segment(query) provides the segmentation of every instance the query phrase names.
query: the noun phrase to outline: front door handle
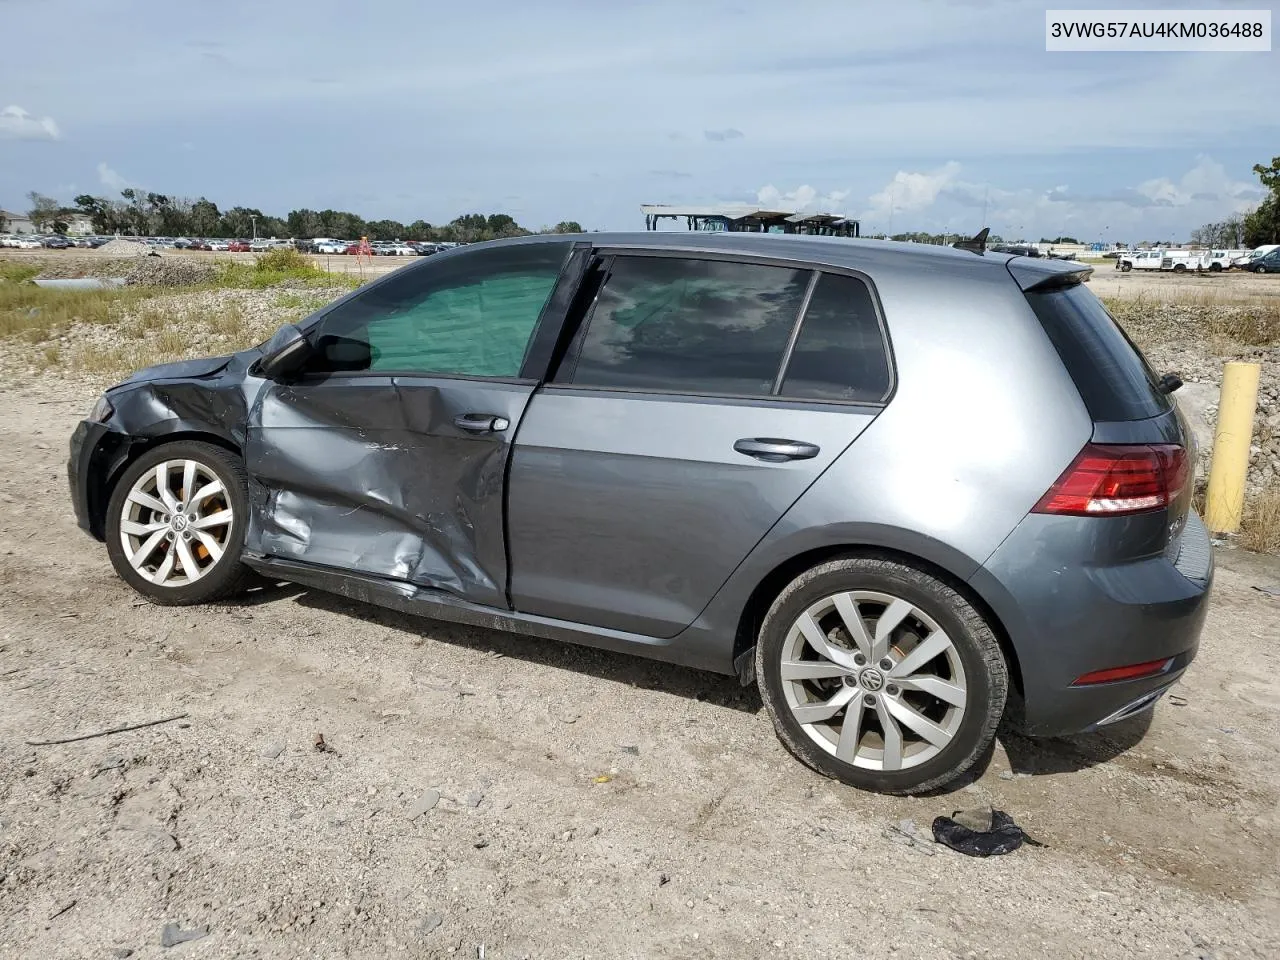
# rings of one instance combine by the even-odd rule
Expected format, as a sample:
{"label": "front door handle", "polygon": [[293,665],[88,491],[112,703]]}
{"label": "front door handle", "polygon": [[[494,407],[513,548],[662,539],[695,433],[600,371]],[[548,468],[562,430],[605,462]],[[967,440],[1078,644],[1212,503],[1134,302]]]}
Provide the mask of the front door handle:
{"label": "front door handle", "polygon": [[818,455],[820,448],[815,444],[799,441],[771,438],[743,438],[735,442],[734,451],[767,462],[782,462],[792,460],[811,459]]}
{"label": "front door handle", "polygon": [[505,431],[510,425],[508,419],[496,415],[477,413],[469,413],[456,416],[453,421],[456,427],[471,433],[488,433]]}

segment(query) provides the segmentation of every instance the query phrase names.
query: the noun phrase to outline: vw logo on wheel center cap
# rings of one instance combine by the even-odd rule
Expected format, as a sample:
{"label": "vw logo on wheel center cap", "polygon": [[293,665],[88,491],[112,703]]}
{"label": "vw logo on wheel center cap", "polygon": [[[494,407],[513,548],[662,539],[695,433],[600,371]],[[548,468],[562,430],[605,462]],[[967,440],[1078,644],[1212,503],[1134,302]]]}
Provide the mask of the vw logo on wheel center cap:
{"label": "vw logo on wheel center cap", "polygon": [[867,668],[860,673],[859,678],[859,682],[865,690],[872,692],[878,692],[884,687],[884,678],[880,671],[874,668]]}
{"label": "vw logo on wheel center cap", "polygon": [[170,524],[173,530],[179,532],[185,530],[188,524],[187,518],[183,515],[179,514],[174,514],[171,518]]}

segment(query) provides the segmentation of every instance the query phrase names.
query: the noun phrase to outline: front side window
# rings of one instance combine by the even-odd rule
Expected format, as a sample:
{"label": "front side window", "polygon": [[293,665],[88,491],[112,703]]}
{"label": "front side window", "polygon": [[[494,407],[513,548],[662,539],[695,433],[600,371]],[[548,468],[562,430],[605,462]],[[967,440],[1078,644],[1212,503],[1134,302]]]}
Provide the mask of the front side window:
{"label": "front side window", "polygon": [[533,330],[570,251],[571,243],[552,242],[504,246],[480,250],[406,269],[340,305],[323,318],[317,332],[317,356],[312,369],[318,372],[355,371],[434,374],[500,378],[517,378]]}
{"label": "front side window", "polygon": [[618,256],[613,262],[588,321],[575,364],[559,380],[577,385],[734,396],[765,396],[770,395],[811,277],[810,270],[736,262],[668,257]]}

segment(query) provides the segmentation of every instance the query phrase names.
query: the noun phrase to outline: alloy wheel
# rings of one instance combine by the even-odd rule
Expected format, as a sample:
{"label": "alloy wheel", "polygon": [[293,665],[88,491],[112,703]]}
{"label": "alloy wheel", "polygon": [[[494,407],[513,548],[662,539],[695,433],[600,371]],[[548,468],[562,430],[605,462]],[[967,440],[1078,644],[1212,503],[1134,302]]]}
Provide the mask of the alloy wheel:
{"label": "alloy wheel", "polygon": [[829,596],[811,605],[792,625],[782,646],[780,673],[784,697],[791,714],[811,741],[837,759],[860,768],[886,772],[913,768],[934,758],[950,745],[964,718],[969,691],[959,652],[950,637],[927,613],[905,599],[875,591],[848,591]]}
{"label": "alloy wheel", "polygon": [[119,535],[126,559],[137,574],[157,586],[176,587],[192,584],[212,570],[223,557],[235,518],[224,484],[210,468],[195,459],[165,460],[140,476],[133,484],[125,500],[119,527]]}

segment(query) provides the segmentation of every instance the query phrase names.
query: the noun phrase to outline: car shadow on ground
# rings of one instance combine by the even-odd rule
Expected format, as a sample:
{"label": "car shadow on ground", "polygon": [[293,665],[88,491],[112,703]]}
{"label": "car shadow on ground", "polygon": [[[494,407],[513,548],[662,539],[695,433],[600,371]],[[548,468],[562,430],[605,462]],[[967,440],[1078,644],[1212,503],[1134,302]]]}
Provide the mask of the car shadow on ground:
{"label": "car shadow on ground", "polygon": [[1146,711],[1098,731],[1074,736],[1038,739],[1026,737],[1008,730],[999,732],[999,740],[1007,753],[1013,773],[1034,776],[1077,772],[1112,760],[1136,746],[1147,735],[1152,722],[1153,710]]}
{"label": "car shadow on ground", "polygon": [[696,700],[748,713],[758,713],[763,706],[755,686],[742,687],[737,678],[629,655],[557,641],[408,615],[374,605],[350,600],[334,594],[288,585],[266,587],[262,601],[290,598],[308,608],[354,618],[438,641],[564,670],[587,674],[601,679]]}
{"label": "car shadow on ground", "polygon": [[306,592],[307,588],[298,584],[257,581],[233,597],[219,602],[220,606],[249,608],[294,597]]}

